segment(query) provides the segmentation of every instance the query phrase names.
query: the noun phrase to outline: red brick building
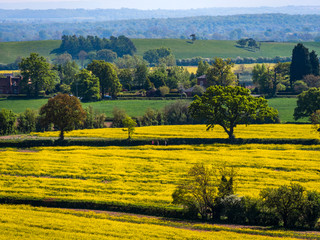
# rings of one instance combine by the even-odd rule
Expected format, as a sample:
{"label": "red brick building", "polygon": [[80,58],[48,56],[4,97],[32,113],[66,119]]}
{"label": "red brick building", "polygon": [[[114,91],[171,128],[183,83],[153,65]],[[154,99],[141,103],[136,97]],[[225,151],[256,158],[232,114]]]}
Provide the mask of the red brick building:
{"label": "red brick building", "polygon": [[0,78],[0,94],[19,94],[20,92],[20,84],[22,77],[16,77],[8,76],[5,78]]}
{"label": "red brick building", "polygon": [[207,80],[206,75],[201,75],[203,76],[199,76],[197,79],[197,85],[199,85],[205,88],[207,87]]}

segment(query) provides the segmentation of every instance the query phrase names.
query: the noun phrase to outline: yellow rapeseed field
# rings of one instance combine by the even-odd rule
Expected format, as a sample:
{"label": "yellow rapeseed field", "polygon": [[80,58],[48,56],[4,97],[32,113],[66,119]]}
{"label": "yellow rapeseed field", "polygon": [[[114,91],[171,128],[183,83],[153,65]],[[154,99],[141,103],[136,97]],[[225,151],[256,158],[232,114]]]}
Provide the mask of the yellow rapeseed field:
{"label": "yellow rapeseed field", "polygon": [[0,75],[3,74],[11,74],[20,73],[20,70],[0,70]]}
{"label": "yellow rapeseed field", "polygon": [[[242,70],[251,72],[253,69],[253,67],[257,64],[235,64],[233,68],[233,72],[234,71]],[[188,70],[189,73],[193,73],[196,74],[197,70],[197,66],[185,66],[187,67],[183,67]],[[265,65],[269,66],[273,66],[276,64],[272,63],[270,63]]]}
{"label": "yellow rapeseed field", "polygon": [[8,148],[1,150],[0,173],[0,196],[27,197],[46,199],[60,199],[94,201],[109,203],[155,206],[170,208],[177,208],[171,204],[171,195],[175,188],[185,176],[186,172],[196,163],[218,166],[225,164],[233,167],[238,171],[237,186],[237,193],[241,195],[258,196],[260,190],[267,187],[276,187],[284,184],[299,183],[308,189],[320,191],[320,177],[319,173],[320,147],[316,146],[255,144],[237,145],[214,144],[214,145],[147,146],[127,147],[42,147],[25,150]]}
{"label": "yellow rapeseed field", "polygon": [[[310,124],[299,124],[301,125],[293,124],[261,124],[259,125],[240,125],[236,127],[235,132],[236,137],[241,138],[275,138],[318,139],[320,136]],[[228,138],[228,136],[220,126],[216,126],[213,130],[206,131],[206,125],[166,125],[164,126],[159,126],[137,127],[133,138],[140,139],[178,138]],[[72,131],[65,134],[66,137],[77,137],[100,138],[114,138],[123,139],[127,138],[127,133],[120,128],[105,128],[101,129],[89,129]],[[46,137],[58,137],[60,132],[56,131],[57,132],[31,133],[35,136]]]}
{"label": "yellow rapeseed field", "polygon": [[212,239],[223,240],[228,239],[232,240],[237,239],[250,239],[254,240],[275,239],[273,240],[282,239],[286,240],[293,239],[316,239],[320,237],[317,233],[308,233],[288,231],[272,230],[267,231],[263,230],[246,228],[232,228],[225,226],[219,226],[211,224],[198,224],[190,222],[180,222],[167,220],[158,218],[133,216],[122,214],[99,213],[45,208],[38,208],[22,205],[18,206],[0,205],[0,209],[1,213],[0,218],[0,239],[86,239],[94,239],[98,240],[103,239],[161,239]]}

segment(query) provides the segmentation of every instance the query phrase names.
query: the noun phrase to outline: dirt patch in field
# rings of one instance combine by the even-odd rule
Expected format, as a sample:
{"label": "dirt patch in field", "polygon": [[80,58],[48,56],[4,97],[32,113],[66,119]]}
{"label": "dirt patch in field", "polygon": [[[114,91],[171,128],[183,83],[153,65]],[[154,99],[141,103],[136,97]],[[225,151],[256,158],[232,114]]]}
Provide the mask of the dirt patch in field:
{"label": "dirt patch in field", "polygon": [[22,149],[19,149],[18,152],[40,152],[37,150],[23,149]]}

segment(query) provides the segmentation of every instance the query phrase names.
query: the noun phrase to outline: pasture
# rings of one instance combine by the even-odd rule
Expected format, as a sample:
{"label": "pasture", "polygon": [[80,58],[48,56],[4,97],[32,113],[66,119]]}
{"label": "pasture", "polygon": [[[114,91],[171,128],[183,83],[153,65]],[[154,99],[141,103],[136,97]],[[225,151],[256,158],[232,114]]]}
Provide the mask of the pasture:
{"label": "pasture", "polygon": [[[137,49],[137,53],[135,54],[142,56],[145,51],[152,49],[163,47],[170,48],[177,59],[199,57],[207,58],[222,57],[222,58],[251,57],[255,58],[262,57],[268,57],[273,58],[277,56],[288,57],[292,55],[292,49],[298,43],[288,42],[276,42],[262,43],[261,50],[256,52],[237,47],[235,41],[215,40],[197,40],[191,45],[187,40],[177,39],[132,39]],[[0,43],[0,63],[5,64],[14,62],[18,56],[24,57],[29,56],[31,52],[35,52],[49,59],[53,59],[56,55],[50,54],[52,50],[59,47],[62,42],[59,40],[47,40],[43,41],[10,42],[4,42]],[[315,50],[318,54],[320,51],[320,43],[314,42],[305,42],[304,44],[310,51]]]}
{"label": "pasture", "polygon": [[0,216],[0,239],[86,239],[90,240],[99,239],[181,239],[215,239],[219,240],[250,239],[260,240],[269,239],[282,239],[286,240],[293,239],[316,239],[320,236],[316,233],[310,233],[287,231],[246,228],[235,228],[210,224],[203,224],[140,216],[101,212],[97,213],[90,211],[90,212],[70,210],[64,210],[45,208],[36,208],[22,205],[18,206],[0,205],[0,210],[2,214]]}
{"label": "pasture", "polygon": [[[102,101],[94,102],[82,103],[83,107],[92,106],[94,110],[95,110],[101,113],[105,113],[108,117],[112,117],[112,112],[115,107],[120,109],[124,109],[129,116],[133,117],[137,117],[141,116],[145,113],[148,108],[156,110],[161,110],[167,105],[172,103],[177,100],[113,100],[111,101]],[[43,104],[47,103],[47,99],[12,99],[0,98],[0,109],[5,108],[10,109],[17,114],[23,112],[28,108],[38,110]],[[281,122],[296,122],[293,118],[294,109],[296,105],[297,98],[274,98],[269,100],[268,98],[269,106],[276,108],[279,112]],[[297,122],[307,122],[309,119],[302,119]]]}

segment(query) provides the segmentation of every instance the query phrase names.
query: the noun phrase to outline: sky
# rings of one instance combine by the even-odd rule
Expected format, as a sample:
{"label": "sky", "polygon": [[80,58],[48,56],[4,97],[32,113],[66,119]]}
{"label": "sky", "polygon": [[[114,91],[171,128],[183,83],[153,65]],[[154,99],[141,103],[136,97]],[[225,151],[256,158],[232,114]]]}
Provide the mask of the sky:
{"label": "sky", "polygon": [[162,0],[158,1],[152,0],[84,0],[66,0],[68,1],[59,0],[0,0],[0,9],[21,9],[25,8],[36,9],[68,8],[86,8],[90,9],[99,8],[111,8],[115,9],[124,8],[130,8],[147,10],[150,9],[190,9],[218,7],[251,7],[268,6],[275,7],[292,5],[301,6],[320,6],[320,0],[303,0],[305,1],[297,0],[252,0]]}

